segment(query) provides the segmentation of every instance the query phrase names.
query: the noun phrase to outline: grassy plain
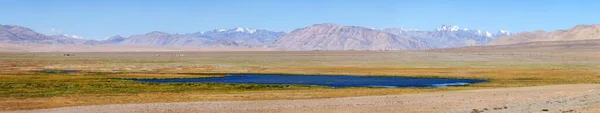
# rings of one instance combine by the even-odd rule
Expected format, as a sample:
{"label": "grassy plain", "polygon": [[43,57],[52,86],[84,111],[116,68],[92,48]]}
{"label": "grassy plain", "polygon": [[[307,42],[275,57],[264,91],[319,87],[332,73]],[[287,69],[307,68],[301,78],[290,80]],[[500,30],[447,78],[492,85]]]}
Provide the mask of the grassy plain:
{"label": "grassy plain", "polygon": [[[165,102],[207,101],[286,99],[300,99],[399,94],[491,88],[532,86],[560,84],[600,83],[600,58],[597,51],[509,52],[499,51],[456,50],[445,51],[422,51],[418,52],[396,51],[350,51],[273,52],[266,51],[256,52],[129,52],[109,53],[95,52],[70,53],[76,56],[64,57],[59,53],[0,53],[0,110],[15,110],[87,105]],[[303,74],[357,75],[368,76],[401,76],[487,79],[491,82],[459,87],[431,88],[344,88],[334,89],[325,87],[294,85],[265,85],[243,84],[189,83],[140,83],[128,80],[122,78],[189,78],[222,76],[226,73],[270,73]],[[46,72],[42,70],[78,70],[72,73]],[[175,54],[184,54],[183,57],[172,56]]]}

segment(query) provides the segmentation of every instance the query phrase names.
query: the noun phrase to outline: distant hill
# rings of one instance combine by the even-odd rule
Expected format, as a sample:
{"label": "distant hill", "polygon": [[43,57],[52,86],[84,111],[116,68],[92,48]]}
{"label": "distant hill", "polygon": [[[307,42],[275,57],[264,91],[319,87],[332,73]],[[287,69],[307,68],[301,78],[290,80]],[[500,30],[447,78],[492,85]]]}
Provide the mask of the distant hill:
{"label": "distant hill", "polygon": [[0,25],[0,43],[21,44],[76,44],[81,42],[82,40],[65,36],[49,36],[39,33],[36,32],[28,28],[23,27],[19,26],[9,25]]}
{"label": "distant hill", "polygon": [[546,41],[566,41],[587,40],[600,39],[600,25],[579,25],[567,30],[559,30],[551,32],[539,31],[529,32],[525,32],[499,38],[490,42],[488,45],[503,45],[523,43],[529,42]]}
{"label": "distant hill", "polygon": [[244,48],[265,47],[269,46],[272,43],[279,37],[286,33],[282,32],[278,32],[263,30],[258,30],[246,28],[235,28],[227,30],[222,29],[218,29],[206,32],[199,32],[191,34],[173,34],[162,32],[156,31],[144,34],[136,35],[124,39],[118,44],[123,45],[133,45],[156,46],[181,46],[204,47],[240,47]]}
{"label": "distant hill", "polygon": [[414,40],[408,37],[404,37],[381,31],[362,27],[352,26],[345,26],[334,24],[316,24],[311,26],[294,30],[280,38],[272,46],[285,50],[299,50],[303,51],[308,50],[405,50],[428,49],[430,47],[420,41]]}
{"label": "distant hill", "polygon": [[172,34],[164,32],[156,31],[155,31],[148,33],[144,34],[134,35],[120,42],[121,45],[132,45],[153,46],[198,46],[200,47],[210,45],[210,41],[208,39],[197,36],[185,34]]}
{"label": "distant hill", "polygon": [[265,30],[260,30],[245,28],[237,28],[225,30],[223,29],[217,29],[212,31],[189,34],[173,34],[164,32],[156,31],[144,34],[134,35],[129,37],[115,36],[102,40],[88,40],[71,37],[64,35],[56,35],[50,36],[38,33],[28,28],[10,25],[0,25],[0,43],[11,44],[35,44],[64,45],[86,45],[90,46],[105,45],[137,46],[172,46],[199,47],[212,48],[216,47],[223,48],[258,48],[256,47],[265,48],[272,44],[276,39],[286,33],[283,32],[277,32]]}
{"label": "distant hill", "polygon": [[89,40],[84,43],[84,45],[115,45],[119,44],[125,40],[128,39],[119,35],[115,35],[117,36],[113,36],[108,38],[107,39],[98,41],[99,40]]}
{"label": "distant hill", "polygon": [[194,33],[193,35],[206,38],[212,40],[227,40],[232,41],[239,44],[260,45],[265,46],[272,44],[277,39],[285,34],[285,32],[278,32],[259,29],[243,28],[241,28],[237,27],[239,28],[229,29],[228,30],[222,29],[216,29],[211,31]]}
{"label": "distant hill", "polygon": [[[55,46],[59,45],[82,46],[99,46],[94,48],[99,48],[111,46],[128,47],[134,47],[138,48],[143,47],[177,47],[214,48],[256,48],[303,51],[320,50],[418,50],[438,48],[452,48],[470,46],[479,46],[484,45],[490,41],[494,40],[498,37],[511,35],[509,31],[503,30],[494,33],[483,30],[476,30],[464,28],[458,28],[458,26],[443,25],[434,30],[429,31],[421,30],[397,28],[375,29],[356,26],[347,26],[327,23],[325,24],[317,24],[303,28],[297,29],[289,33],[247,28],[218,29],[207,31],[183,34],[176,34],[157,31],[125,37],[117,35],[103,40],[88,40],[66,35],[45,35],[24,27],[9,25],[0,25],[0,44],[51,45]],[[15,46],[10,48],[27,47],[32,46]]]}

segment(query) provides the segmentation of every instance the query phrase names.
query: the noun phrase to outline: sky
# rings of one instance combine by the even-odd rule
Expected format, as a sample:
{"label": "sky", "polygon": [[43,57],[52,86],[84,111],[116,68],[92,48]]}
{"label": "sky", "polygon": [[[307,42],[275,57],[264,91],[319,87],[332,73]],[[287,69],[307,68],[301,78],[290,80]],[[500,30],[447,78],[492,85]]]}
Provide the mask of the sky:
{"label": "sky", "polygon": [[27,27],[41,33],[75,35],[88,39],[102,39],[116,35],[127,36],[155,31],[160,31],[172,33],[191,33],[216,29],[226,29],[238,27],[264,29],[268,30],[289,32],[295,29],[321,23],[333,23],[344,25],[361,26],[371,28],[404,28],[411,29],[432,30],[442,25],[456,25],[462,28],[479,29],[491,31],[506,30],[513,32],[544,30],[548,31],[568,28],[581,24],[600,24],[600,1],[596,0],[0,0],[0,25],[17,25]]}

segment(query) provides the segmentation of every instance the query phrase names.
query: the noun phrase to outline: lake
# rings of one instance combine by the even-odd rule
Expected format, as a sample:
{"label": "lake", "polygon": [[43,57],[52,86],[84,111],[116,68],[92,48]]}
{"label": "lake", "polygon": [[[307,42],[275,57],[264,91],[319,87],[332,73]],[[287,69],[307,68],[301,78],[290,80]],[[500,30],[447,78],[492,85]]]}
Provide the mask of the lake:
{"label": "lake", "polygon": [[138,79],[135,81],[144,82],[167,83],[187,83],[191,82],[212,83],[222,83],[245,84],[288,84],[309,85],[326,86],[335,88],[346,87],[386,87],[390,88],[401,87],[435,87],[456,86],[465,85],[483,82],[487,82],[487,80],[469,79],[458,79],[436,78],[422,78],[402,77],[380,76],[353,76],[331,75],[286,75],[264,74],[229,74],[224,77],[204,78],[189,78],[167,79]]}

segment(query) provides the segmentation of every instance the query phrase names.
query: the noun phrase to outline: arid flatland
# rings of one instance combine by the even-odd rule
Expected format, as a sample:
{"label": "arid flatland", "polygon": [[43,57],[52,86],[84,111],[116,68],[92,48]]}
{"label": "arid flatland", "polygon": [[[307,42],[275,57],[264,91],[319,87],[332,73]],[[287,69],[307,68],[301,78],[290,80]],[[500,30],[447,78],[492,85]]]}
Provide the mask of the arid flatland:
{"label": "arid flatland", "polygon": [[[251,52],[118,52],[110,53],[94,52],[68,53],[75,56],[60,56],[65,53],[1,53],[0,58],[2,69],[0,77],[2,90],[0,100],[1,110],[18,110],[89,105],[144,103],[163,102],[221,101],[230,100],[286,100],[383,95],[410,94],[414,93],[496,88],[536,86],[563,84],[594,84],[600,82],[600,57],[594,56],[595,51],[531,52],[484,52],[476,50],[441,50],[439,51],[379,51],[347,51],[277,52],[273,51]],[[295,85],[248,85],[192,83],[170,84],[141,83],[120,79],[121,78],[169,78],[221,76],[227,73],[274,73],[297,74],[317,74],[340,75],[433,77],[487,79],[491,82],[459,87],[431,88],[345,88],[335,89],[323,87]],[[77,70],[71,73],[49,72],[43,70]],[[174,56],[181,53],[184,56]]]}

